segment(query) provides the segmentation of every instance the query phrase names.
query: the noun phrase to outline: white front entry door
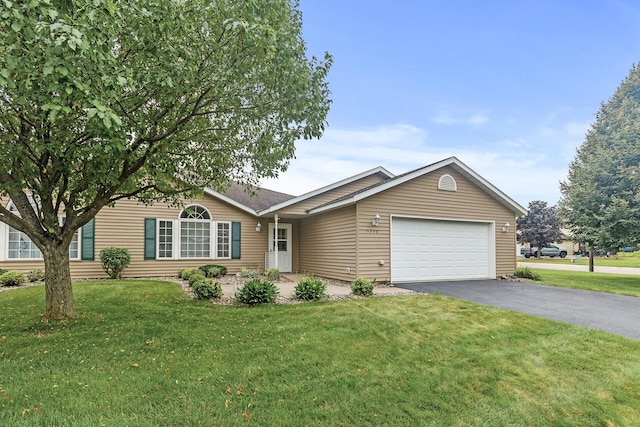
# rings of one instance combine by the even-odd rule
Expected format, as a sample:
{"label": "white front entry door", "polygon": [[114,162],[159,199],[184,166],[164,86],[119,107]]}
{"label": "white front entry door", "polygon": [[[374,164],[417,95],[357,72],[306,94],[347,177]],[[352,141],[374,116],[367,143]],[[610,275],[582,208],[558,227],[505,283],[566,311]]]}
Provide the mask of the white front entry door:
{"label": "white front entry door", "polygon": [[276,267],[276,259],[275,254],[277,246],[277,267],[281,273],[292,273],[292,249],[291,245],[292,241],[292,224],[278,224],[278,230],[274,235],[275,223],[269,223],[269,252],[273,255],[269,257],[269,268],[273,268]]}

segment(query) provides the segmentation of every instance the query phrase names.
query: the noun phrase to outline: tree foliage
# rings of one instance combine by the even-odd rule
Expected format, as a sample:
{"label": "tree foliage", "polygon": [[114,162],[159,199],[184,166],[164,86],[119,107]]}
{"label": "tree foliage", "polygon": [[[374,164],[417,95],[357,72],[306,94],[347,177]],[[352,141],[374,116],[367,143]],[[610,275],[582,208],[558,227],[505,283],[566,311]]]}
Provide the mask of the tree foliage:
{"label": "tree foliage", "polygon": [[[146,204],[160,200],[172,202],[199,194],[204,186],[222,190],[232,181],[255,185],[261,178],[277,176],[294,156],[295,140],[321,137],[330,103],[326,77],[332,61],[328,53],[323,60],[307,57],[305,44],[301,36],[301,15],[296,1],[176,0],[33,0],[22,2],[3,1],[0,5],[0,145],[0,196],[13,200],[19,214],[15,214],[0,205],[0,220],[28,235],[43,252],[47,274],[47,314],[62,318],[73,313],[72,301],[65,299],[66,309],[51,312],[50,295],[59,291],[48,287],[63,281],[70,292],[68,272],[52,270],[61,262],[76,229],[88,222],[105,206],[123,198],[135,198]],[[61,224],[58,214],[67,218]]]}
{"label": "tree foliage", "polygon": [[[553,206],[549,207],[546,201],[531,201],[528,206],[528,211],[527,215],[517,218],[517,227],[518,239],[521,244],[528,243],[533,247],[542,248],[553,242],[560,241],[562,236],[560,228],[560,220],[558,216],[556,208]],[[538,250],[538,258],[542,251]]]}
{"label": "tree foliage", "polygon": [[562,218],[577,240],[585,242],[596,248],[609,249],[638,244],[640,240],[640,68],[635,64],[626,79],[622,82],[608,102],[602,104],[590,129],[570,166],[567,180],[561,183],[562,198],[559,205]]}

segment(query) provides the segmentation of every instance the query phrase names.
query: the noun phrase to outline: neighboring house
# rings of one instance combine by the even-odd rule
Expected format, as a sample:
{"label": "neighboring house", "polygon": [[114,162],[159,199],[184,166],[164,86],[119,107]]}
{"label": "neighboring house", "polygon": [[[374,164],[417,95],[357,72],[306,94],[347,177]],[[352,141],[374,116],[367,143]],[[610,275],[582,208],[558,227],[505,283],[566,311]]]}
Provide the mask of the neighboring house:
{"label": "neighboring house", "polygon": [[[124,277],[156,277],[177,275],[178,269],[212,263],[226,265],[232,274],[244,267],[261,271],[276,266],[283,272],[297,272],[350,281],[358,277],[394,282],[493,278],[515,272],[516,218],[527,211],[456,158],[452,157],[401,175],[395,176],[380,166],[298,197],[264,189],[256,190],[256,197],[249,196],[240,185],[234,185],[224,194],[205,188],[203,199],[184,200],[184,209],[159,203],[148,207],[129,200],[118,201],[114,207],[102,209],[93,221],[79,231],[71,250],[71,273],[74,278],[106,278],[99,261],[100,250],[109,246],[129,248],[132,263],[124,270]],[[26,236],[2,223],[0,227],[0,268],[27,271],[43,267],[40,253]]]}
{"label": "neighboring house", "polygon": [[[559,242],[550,243],[562,249],[566,250],[568,255],[571,256],[579,252],[581,248],[580,243],[574,241],[571,235],[569,230],[565,229],[561,229],[562,240]],[[516,253],[519,257],[521,253],[520,248],[527,248],[531,247],[531,243],[526,243],[521,246],[518,242],[516,249]]]}

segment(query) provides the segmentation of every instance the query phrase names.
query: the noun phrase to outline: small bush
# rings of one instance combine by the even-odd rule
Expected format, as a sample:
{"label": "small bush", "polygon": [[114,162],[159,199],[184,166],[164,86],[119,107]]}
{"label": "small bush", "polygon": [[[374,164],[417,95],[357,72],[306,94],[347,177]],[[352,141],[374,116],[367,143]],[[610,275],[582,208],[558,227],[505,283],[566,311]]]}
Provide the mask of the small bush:
{"label": "small bush", "polygon": [[199,269],[207,278],[216,278],[221,276],[223,271],[221,266],[211,264],[208,265],[200,266]]}
{"label": "small bush", "polygon": [[275,281],[279,280],[280,276],[280,273],[278,268],[272,268],[268,270],[265,273],[267,280],[271,281]]}
{"label": "small bush", "polygon": [[199,281],[206,279],[205,275],[202,275],[204,274],[197,272],[199,273],[194,273],[189,276],[188,281],[189,285],[193,288],[193,284]]}
{"label": "small bush", "polygon": [[101,250],[100,255],[100,259],[104,270],[108,275],[112,279],[120,278],[125,267],[129,265],[131,258],[128,249],[124,248],[108,247]]}
{"label": "small bush", "polygon": [[206,277],[211,278],[223,276],[227,275],[227,267],[225,266],[213,264],[204,265],[198,268],[204,273]]}
{"label": "small bush", "polygon": [[44,271],[41,269],[34,269],[36,270],[32,270],[27,273],[27,279],[31,282],[35,282],[44,280]]}
{"label": "small bush", "polygon": [[0,270],[0,275],[1,275],[7,272],[9,270],[1,269]]}
{"label": "small bush", "polygon": [[243,267],[239,273],[237,274],[242,278],[246,278],[255,279],[259,277],[261,275],[255,270],[254,270]]}
{"label": "small bush", "polygon": [[200,300],[218,299],[222,297],[222,288],[220,284],[216,282],[211,279],[202,279],[193,283],[192,287],[195,297]]}
{"label": "small bush", "polygon": [[244,283],[243,287],[236,292],[235,298],[242,303],[250,305],[254,305],[266,303],[274,303],[279,294],[277,287],[272,282],[260,280],[256,278],[248,281]]}
{"label": "small bush", "polygon": [[351,290],[354,295],[363,296],[369,296],[373,295],[373,284],[371,280],[362,278],[358,278],[352,282],[351,286]]}
{"label": "small bush", "polygon": [[532,270],[528,267],[517,267],[515,275],[516,277],[530,279],[536,281],[540,280],[540,275]]}
{"label": "small bush", "polygon": [[202,271],[197,268],[185,268],[181,270],[180,270],[178,274],[180,279],[185,280],[189,280],[190,276],[193,274],[202,274]]}
{"label": "small bush", "polygon": [[307,276],[302,278],[296,286],[294,290],[296,298],[307,300],[316,300],[320,299],[325,295],[326,289],[326,285],[323,280],[311,276]]}
{"label": "small bush", "polygon": [[7,271],[0,276],[0,284],[3,286],[20,286],[25,282],[25,278],[23,273],[18,271]]}

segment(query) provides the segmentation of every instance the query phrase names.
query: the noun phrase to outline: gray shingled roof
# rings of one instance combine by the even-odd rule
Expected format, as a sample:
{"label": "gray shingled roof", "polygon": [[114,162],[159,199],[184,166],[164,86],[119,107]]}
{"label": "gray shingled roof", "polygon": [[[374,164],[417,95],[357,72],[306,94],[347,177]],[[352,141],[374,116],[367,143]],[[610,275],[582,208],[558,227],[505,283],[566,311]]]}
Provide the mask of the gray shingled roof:
{"label": "gray shingled roof", "polygon": [[[267,189],[251,186],[248,192],[246,187],[237,183],[233,183],[229,189],[225,192],[223,194],[233,200],[256,211],[260,211],[276,204],[282,203],[295,197],[295,196]],[[255,194],[251,196],[250,191]]]}

